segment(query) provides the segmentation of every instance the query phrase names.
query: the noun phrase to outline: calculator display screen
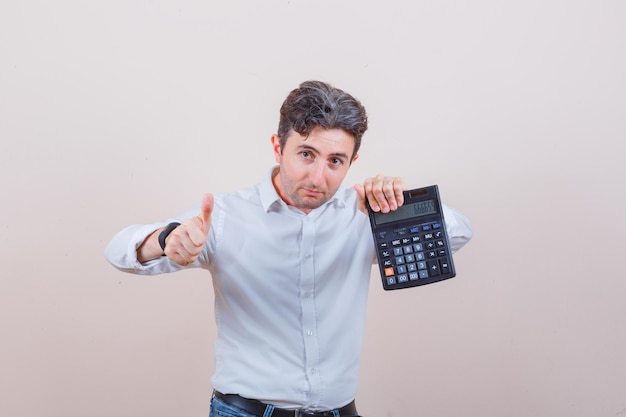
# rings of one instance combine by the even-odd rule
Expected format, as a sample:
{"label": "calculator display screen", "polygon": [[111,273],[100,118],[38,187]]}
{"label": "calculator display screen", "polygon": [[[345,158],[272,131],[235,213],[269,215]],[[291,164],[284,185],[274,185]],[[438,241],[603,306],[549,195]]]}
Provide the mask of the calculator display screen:
{"label": "calculator display screen", "polygon": [[437,213],[435,200],[430,200],[420,201],[415,203],[402,205],[397,210],[389,212],[385,214],[379,213],[375,213],[374,216],[376,224],[383,224],[427,215]]}

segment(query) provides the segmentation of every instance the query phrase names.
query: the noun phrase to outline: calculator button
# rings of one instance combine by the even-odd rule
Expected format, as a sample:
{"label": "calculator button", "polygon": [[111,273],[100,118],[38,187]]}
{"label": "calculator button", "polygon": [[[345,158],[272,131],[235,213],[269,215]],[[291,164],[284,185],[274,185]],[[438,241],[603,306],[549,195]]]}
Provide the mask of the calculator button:
{"label": "calculator button", "polygon": [[402,256],[400,256],[395,258],[396,265],[403,264],[405,263],[404,257]]}
{"label": "calculator button", "polygon": [[429,225],[423,225],[422,228],[423,231],[427,231],[431,230],[431,226]]}
{"label": "calculator button", "polygon": [[428,268],[430,277],[431,276],[439,276],[440,274],[440,267],[438,262],[437,261],[433,261],[428,263]]}
{"label": "calculator button", "polygon": [[409,263],[408,265],[407,263],[407,268],[408,272],[413,272],[417,271],[417,265],[414,263]]}
{"label": "calculator button", "polygon": [[438,240],[437,242],[436,240],[436,246],[439,247],[444,247],[445,245],[443,241],[442,240]]}
{"label": "calculator button", "polygon": [[399,239],[395,239],[391,241],[391,244],[394,246],[400,246],[401,244],[401,240]]}
{"label": "calculator button", "polygon": [[436,258],[437,257],[437,253],[434,251],[430,251],[427,253],[427,257],[430,259]]}
{"label": "calculator button", "polygon": [[411,228],[410,227],[410,232],[412,233],[416,233],[420,231],[419,226],[415,226]]}
{"label": "calculator button", "polygon": [[393,276],[389,277],[388,278],[387,276],[386,281],[388,285],[392,285],[396,284],[396,278]]}
{"label": "calculator button", "polygon": [[405,259],[407,263],[414,262],[415,262],[415,256],[412,254],[407,254],[405,257]]}
{"label": "calculator button", "polygon": [[434,233],[434,237],[437,239],[441,239],[443,236],[443,232],[441,231],[437,231]]}
{"label": "calculator button", "polygon": [[392,276],[394,275],[394,271],[393,267],[388,267],[384,269],[385,276]]}
{"label": "calculator button", "polygon": [[379,243],[379,249],[387,249],[388,247],[388,242],[383,242]]}
{"label": "calculator button", "polygon": [[409,273],[409,279],[412,280],[417,280],[419,278],[419,274],[416,272],[413,272]]}
{"label": "calculator button", "polygon": [[419,252],[415,254],[416,261],[417,260],[424,260],[425,258],[424,252]]}
{"label": "calculator button", "polygon": [[407,274],[400,274],[402,275],[398,275],[398,282],[401,283],[408,282],[409,279]]}
{"label": "calculator button", "polygon": [[423,236],[425,240],[432,240],[434,238],[434,234],[432,233],[425,233]]}
{"label": "calculator button", "polygon": [[397,273],[399,274],[403,274],[407,272],[407,268],[406,265],[399,265],[397,268]]}
{"label": "calculator button", "polygon": [[414,237],[413,235],[411,239],[413,243],[417,243],[420,242],[420,237],[419,235],[415,235]]}
{"label": "calculator button", "polygon": [[385,268],[388,267],[392,266],[392,262],[391,259],[387,259],[383,261],[383,265]]}
{"label": "calculator button", "polygon": [[425,261],[419,261],[421,262],[417,262],[417,266],[419,270],[425,270],[427,266],[427,265]]}
{"label": "calculator button", "polygon": [[426,248],[427,250],[434,249],[435,247],[435,243],[431,241],[431,242],[426,243]]}
{"label": "calculator button", "polygon": [[441,228],[441,224],[439,223],[433,223],[433,229],[437,229]]}
{"label": "calculator button", "polygon": [[405,245],[409,244],[411,243],[411,239],[409,238],[402,238],[402,244]]}
{"label": "calculator button", "polygon": [[424,279],[424,278],[428,278],[428,271],[425,269],[421,269],[423,270],[419,270],[419,278]]}
{"label": "calculator button", "polygon": [[414,244],[413,247],[415,252],[419,252],[423,251],[423,245],[420,243],[416,244]]}
{"label": "calculator button", "polygon": [[450,273],[450,265],[448,260],[447,258],[445,259],[440,259],[441,272],[444,274]]}
{"label": "calculator button", "polygon": [[390,253],[390,251],[386,250],[382,251],[380,253],[383,258],[387,258],[391,256]]}
{"label": "calculator button", "polygon": [[407,254],[412,253],[413,251],[413,247],[409,245],[410,246],[404,246],[403,249],[404,253]]}
{"label": "calculator button", "polygon": [[393,250],[394,256],[399,256],[403,255],[403,251],[402,247],[394,247]]}

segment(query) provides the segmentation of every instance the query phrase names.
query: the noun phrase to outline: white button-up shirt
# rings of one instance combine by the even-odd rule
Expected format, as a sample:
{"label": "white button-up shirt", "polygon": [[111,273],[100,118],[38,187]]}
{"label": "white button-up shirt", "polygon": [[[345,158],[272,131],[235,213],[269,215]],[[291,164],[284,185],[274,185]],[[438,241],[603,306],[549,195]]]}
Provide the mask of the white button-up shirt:
{"label": "white button-up shirt", "polygon": [[[298,408],[316,411],[341,407],[355,399],[369,281],[376,255],[368,217],[357,208],[357,195],[354,189],[341,187],[330,201],[307,214],[284,204],[273,186],[270,173],[260,184],[234,193],[216,195],[211,227],[207,241],[198,260],[188,267],[202,267],[212,272],[215,295],[215,317],[218,331],[215,346],[215,373],[212,379],[213,388],[223,393],[232,393],[266,402],[282,408]],[[131,226],[116,234],[106,249],[105,257],[119,270],[140,274],[157,274],[177,271],[183,268],[165,257],[142,264],[137,261],[136,249],[150,233],[171,221],[181,221],[199,214],[199,206],[178,217],[161,223]],[[455,210],[443,207],[451,250],[456,251],[471,238],[472,232],[467,220]]]}

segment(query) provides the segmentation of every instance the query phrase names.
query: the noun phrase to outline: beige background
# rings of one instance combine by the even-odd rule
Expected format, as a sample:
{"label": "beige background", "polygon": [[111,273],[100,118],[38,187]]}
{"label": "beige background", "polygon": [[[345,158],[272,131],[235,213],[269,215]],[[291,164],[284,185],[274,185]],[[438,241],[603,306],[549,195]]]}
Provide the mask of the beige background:
{"label": "beige background", "polygon": [[458,278],[428,287],[385,293],[374,273],[373,277],[358,403],[368,417],[456,416],[499,417],[610,417],[626,415],[626,285],[622,263],[626,235],[623,142],[626,137],[626,3],[620,0],[436,1],[183,1],[157,0],[71,1],[2,0],[0,7],[0,257],[0,415],[15,417],[206,417],[213,363],[212,291],[209,276],[200,270],[153,278],[124,275],[107,264],[101,252],[112,235],[127,224],[159,220],[195,205],[205,191],[228,191],[257,182],[273,162],[269,138],[276,128],[279,106],[287,93],[303,79],[324,79],[362,99],[372,120],[359,159],[346,181],[350,185],[378,172],[405,177],[410,187],[438,183],[444,200],[471,218],[476,238],[455,257]]}

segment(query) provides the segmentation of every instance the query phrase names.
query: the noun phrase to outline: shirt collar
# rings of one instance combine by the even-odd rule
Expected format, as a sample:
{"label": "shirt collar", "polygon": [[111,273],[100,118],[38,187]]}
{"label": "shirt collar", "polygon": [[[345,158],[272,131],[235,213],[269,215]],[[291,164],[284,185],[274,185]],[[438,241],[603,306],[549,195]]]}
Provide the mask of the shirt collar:
{"label": "shirt collar", "polygon": [[[266,213],[269,212],[274,205],[278,205],[287,206],[285,202],[279,196],[273,184],[272,178],[279,168],[279,166],[273,166],[259,185],[259,190],[262,207]],[[320,208],[330,204],[334,204],[338,208],[342,208],[346,206],[345,193],[342,187],[340,187],[333,197],[323,205]],[[318,208],[312,211],[319,210],[320,209]]]}

